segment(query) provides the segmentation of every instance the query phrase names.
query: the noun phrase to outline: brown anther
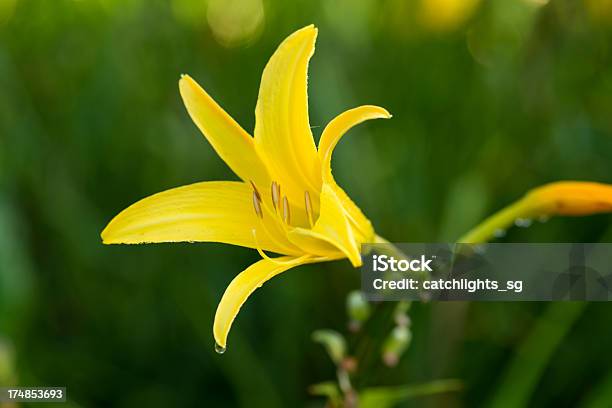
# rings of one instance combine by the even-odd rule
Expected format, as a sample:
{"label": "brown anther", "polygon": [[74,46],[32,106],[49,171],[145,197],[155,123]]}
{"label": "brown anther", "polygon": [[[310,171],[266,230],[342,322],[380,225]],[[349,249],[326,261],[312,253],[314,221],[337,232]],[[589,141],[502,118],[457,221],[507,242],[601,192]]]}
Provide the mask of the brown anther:
{"label": "brown anther", "polygon": [[313,213],[311,200],[310,195],[308,191],[305,191],[304,194],[305,204],[305,208],[308,218],[309,223],[312,228],[313,225]]}
{"label": "brown anther", "polygon": [[286,224],[290,224],[290,210],[288,200],[286,196],[284,196],[282,202],[282,212],[283,220]]}
{"label": "brown anther", "polygon": [[272,202],[275,210],[279,208],[280,204],[280,185],[274,181],[273,180],[271,187],[271,192]]}
{"label": "brown anther", "polygon": [[259,202],[260,204],[262,200],[262,199],[260,194],[256,186],[252,180],[249,180],[250,183]]}
{"label": "brown anther", "polygon": [[259,218],[263,218],[263,213],[261,205],[261,200],[257,191],[255,189],[253,192],[253,204],[255,211],[255,212]]}

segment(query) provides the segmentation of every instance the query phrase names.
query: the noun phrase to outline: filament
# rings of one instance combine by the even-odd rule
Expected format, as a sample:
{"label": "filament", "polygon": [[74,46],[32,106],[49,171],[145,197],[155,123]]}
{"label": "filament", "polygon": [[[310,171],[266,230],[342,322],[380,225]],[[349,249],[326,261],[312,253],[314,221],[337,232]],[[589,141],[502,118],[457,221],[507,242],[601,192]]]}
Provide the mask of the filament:
{"label": "filament", "polygon": [[[253,182],[251,180],[251,184],[254,188],[252,197],[254,209],[257,216],[260,222],[260,226],[262,229],[270,239],[272,241],[279,247],[284,249],[286,253],[290,253],[295,252],[295,249],[281,241],[278,240],[275,235],[271,233],[266,224],[263,220],[263,211],[261,197]],[[282,228],[286,233],[286,227],[281,223]],[[268,211],[270,210],[266,207],[265,208],[265,203],[263,203],[265,209]],[[256,241],[256,246],[259,247],[259,245]],[[274,213],[278,215],[278,212]],[[255,232],[255,229],[252,230]],[[258,252],[260,251],[258,248]]]}
{"label": "filament", "polygon": [[271,257],[266,254],[261,248],[258,241],[257,236],[256,230],[254,227],[252,230],[253,237],[255,242],[256,248],[255,248],[262,258],[273,263],[280,265],[289,265],[293,264],[297,261],[301,261],[310,257],[309,255],[304,255],[298,258],[293,259],[288,261],[282,261]]}

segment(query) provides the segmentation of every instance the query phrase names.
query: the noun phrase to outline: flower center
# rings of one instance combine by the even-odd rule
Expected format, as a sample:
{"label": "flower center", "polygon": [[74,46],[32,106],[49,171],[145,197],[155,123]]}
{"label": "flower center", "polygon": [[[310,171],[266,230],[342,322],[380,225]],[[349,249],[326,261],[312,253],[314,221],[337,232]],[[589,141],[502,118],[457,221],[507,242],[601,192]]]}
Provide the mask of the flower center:
{"label": "flower center", "polygon": [[[291,225],[291,210],[289,201],[286,195],[282,195],[281,190],[281,186],[276,181],[272,181],[270,190],[273,212],[281,222],[289,226]],[[259,219],[263,219],[264,214],[263,207],[265,204],[263,201],[260,193],[253,181],[250,181],[253,190],[252,197],[254,210]],[[304,207],[310,228],[312,228],[314,224],[314,216],[311,198],[309,191],[304,191]]]}

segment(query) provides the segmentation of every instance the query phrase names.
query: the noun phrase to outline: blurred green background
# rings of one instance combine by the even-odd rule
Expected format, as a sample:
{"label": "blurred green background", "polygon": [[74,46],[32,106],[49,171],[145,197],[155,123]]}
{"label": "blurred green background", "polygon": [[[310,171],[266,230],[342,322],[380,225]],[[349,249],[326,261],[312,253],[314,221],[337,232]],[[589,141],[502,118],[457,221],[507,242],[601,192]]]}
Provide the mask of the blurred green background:
{"label": "blurred green background", "polygon": [[[165,189],[202,180],[236,179],[191,122],[178,95],[178,75],[189,72],[245,129],[253,130],[255,105],[261,71],[278,44],[291,32],[312,22],[320,28],[317,49],[311,62],[309,84],[311,126],[317,138],[326,122],[345,109],[366,103],[386,107],[395,117],[359,126],[340,145],[334,160],[335,176],[374,223],[378,232],[392,241],[450,242],[492,213],[538,185],[563,178],[612,182],[612,1],[481,0],[298,0],[289,2],[265,0],[0,0],[0,382],[4,384],[68,386],[69,406],[165,407],[172,406],[323,406],[324,400],[308,395],[308,385],[333,378],[336,370],[320,345],[311,342],[311,331],[324,327],[346,332],[345,296],[359,285],[359,273],[345,261],[297,268],[269,282],[250,299],[236,321],[226,354],[218,355],[213,350],[212,321],[217,303],[230,279],[258,258],[256,251],[217,244],[102,246],[98,233],[116,213],[138,199]],[[611,305],[605,303],[548,305],[537,303],[440,303],[414,306],[411,311],[413,342],[395,369],[377,363],[354,379],[359,386],[405,385],[449,377],[464,380],[464,391],[403,402],[407,406],[487,406],[494,401],[509,406],[612,406]],[[558,219],[510,230],[501,242],[611,242],[610,215]]]}

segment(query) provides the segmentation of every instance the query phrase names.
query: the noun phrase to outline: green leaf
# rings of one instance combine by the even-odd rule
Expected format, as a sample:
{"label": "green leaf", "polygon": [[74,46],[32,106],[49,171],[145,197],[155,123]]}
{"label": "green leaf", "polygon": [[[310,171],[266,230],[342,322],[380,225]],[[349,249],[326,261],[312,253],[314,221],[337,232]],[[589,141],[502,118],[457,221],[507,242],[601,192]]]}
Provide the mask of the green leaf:
{"label": "green leaf", "polygon": [[546,310],[531,332],[519,347],[502,377],[501,383],[489,406],[496,408],[523,406],[527,405],[544,371],[558,347],[576,321],[582,314],[587,304],[586,302],[574,302],[570,303],[552,303],[548,305]]}
{"label": "green leaf", "polygon": [[426,396],[455,391],[462,389],[462,384],[459,380],[451,379],[438,380],[422,384],[391,387],[378,387],[365,389],[360,393],[359,400],[359,404],[360,408],[390,408],[401,402],[411,398]]}
{"label": "green leaf", "polygon": [[611,372],[606,376],[598,383],[593,386],[591,391],[583,398],[583,402],[580,403],[580,406],[586,408],[603,408],[612,406],[612,372]]}
{"label": "green leaf", "polygon": [[312,337],[313,341],[320,343],[324,346],[332,361],[337,365],[341,363],[345,356],[346,352],[346,342],[343,336],[334,330],[322,329],[313,332]]}
{"label": "green leaf", "polygon": [[332,406],[341,406],[342,401],[342,397],[339,388],[335,382],[330,381],[311,385],[309,388],[309,392],[313,395],[318,396],[322,396],[327,398]]}

